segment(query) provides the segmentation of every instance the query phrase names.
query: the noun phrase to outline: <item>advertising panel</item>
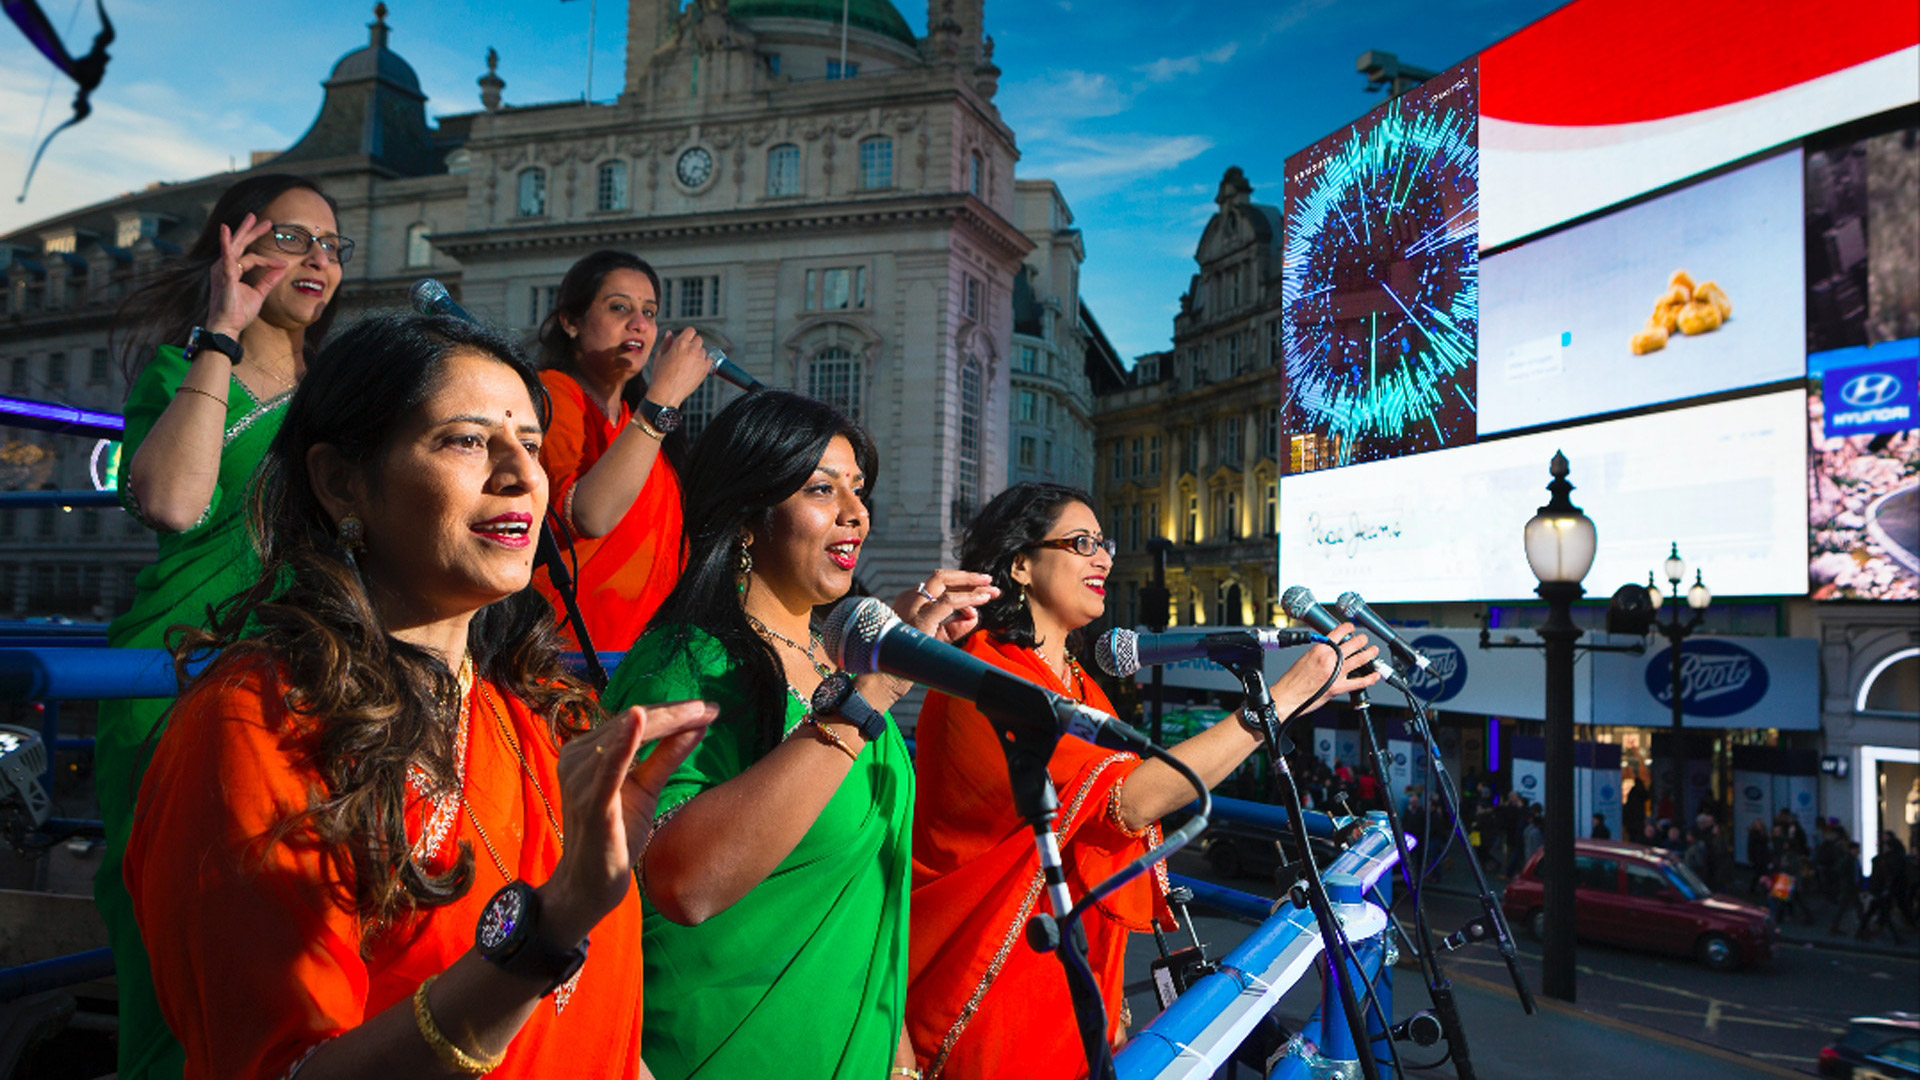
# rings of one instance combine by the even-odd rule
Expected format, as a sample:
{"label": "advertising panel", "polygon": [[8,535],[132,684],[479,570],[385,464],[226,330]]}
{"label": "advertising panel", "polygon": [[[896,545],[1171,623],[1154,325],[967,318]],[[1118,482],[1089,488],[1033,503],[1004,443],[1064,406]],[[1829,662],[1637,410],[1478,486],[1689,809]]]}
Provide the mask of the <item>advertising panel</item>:
{"label": "advertising panel", "polygon": [[1721,595],[1801,595],[1805,589],[1805,392],[1794,390],[1544,433],[1518,436],[1437,453],[1280,478],[1280,573],[1283,582],[1306,585],[1325,598],[1356,588],[1374,603],[1530,599],[1537,583],[1524,558],[1521,529],[1546,498],[1547,464],[1558,449],[1572,462],[1573,499],[1598,526],[1597,561],[1585,579],[1590,591],[1603,596],[1621,584],[1643,580],[1676,538],[1701,565],[1711,568],[1711,587]]}
{"label": "advertising panel", "polygon": [[1487,50],[1480,56],[1481,249],[1492,249],[1826,128],[1920,100],[1920,23],[1909,0],[1861,0],[1842,9],[1790,0],[1702,0],[1686,7],[1686,32],[1671,32],[1675,9],[1656,0],[1588,0],[1572,3]]}
{"label": "advertising panel", "polygon": [[1284,185],[1283,338],[1286,396],[1281,425],[1284,436],[1314,439],[1323,450],[1311,456],[1340,466],[1469,443],[1473,440],[1477,314],[1477,105],[1474,64],[1470,61],[1423,84],[1287,160]]}
{"label": "advertising panel", "polygon": [[1782,154],[1484,259],[1481,268],[1482,313],[1478,373],[1481,436],[1800,377],[1803,372],[1802,164],[1798,151]]}

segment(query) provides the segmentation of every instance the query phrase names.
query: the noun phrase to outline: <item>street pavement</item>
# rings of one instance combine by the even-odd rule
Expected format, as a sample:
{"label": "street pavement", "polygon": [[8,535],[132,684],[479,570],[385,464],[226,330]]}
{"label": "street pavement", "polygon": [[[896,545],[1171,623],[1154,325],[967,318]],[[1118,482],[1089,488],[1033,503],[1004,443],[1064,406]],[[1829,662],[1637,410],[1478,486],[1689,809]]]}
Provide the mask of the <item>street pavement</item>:
{"label": "street pavement", "polygon": [[[1819,1050],[1842,1032],[1849,1017],[1897,1009],[1920,1010],[1920,958],[1899,953],[1783,942],[1768,966],[1731,973],[1713,972],[1691,961],[1582,942],[1577,949],[1577,1003],[1570,1005],[1541,998],[1539,945],[1521,930],[1516,936],[1524,975],[1541,1008],[1533,1017],[1522,1012],[1499,954],[1487,944],[1441,955],[1442,966],[1454,984],[1476,1073],[1481,1078],[1591,1077],[1618,1080],[1624,1068],[1645,1076],[1749,1077],[1813,1074]],[[1156,948],[1150,934],[1135,935],[1128,959],[1129,1001],[1137,1030],[1159,1012],[1146,974]],[[1460,927],[1480,909],[1471,895],[1429,887],[1424,904],[1436,937]],[[1195,922],[1212,958],[1223,956],[1246,936],[1253,924],[1196,910]],[[1429,1005],[1417,967],[1405,958],[1393,977],[1396,1019]],[[1180,853],[1173,862],[1175,872],[1263,895],[1272,895],[1271,883],[1253,878],[1221,880],[1197,854]],[[1318,1003],[1319,980],[1310,975],[1285,998],[1277,1014],[1297,1032]],[[1399,1043],[1406,1061],[1431,1061],[1437,1052]],[[1433,1071],[1408,1069],[1408,1076],[1454,1076],[1453,1064]]]}

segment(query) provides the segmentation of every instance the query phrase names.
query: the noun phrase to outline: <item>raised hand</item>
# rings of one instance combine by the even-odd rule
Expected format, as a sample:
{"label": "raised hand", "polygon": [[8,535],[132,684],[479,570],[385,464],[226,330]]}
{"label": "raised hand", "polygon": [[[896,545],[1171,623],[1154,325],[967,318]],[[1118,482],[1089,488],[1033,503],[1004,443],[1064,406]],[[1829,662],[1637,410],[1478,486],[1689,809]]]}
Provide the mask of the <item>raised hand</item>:
{"label": "raised hand", "polygon": [[699,334],[690,327],[677,331],[656,344],[649,377],[647,397],[658,404],[677,407],[695,391],[712,370],[713,363]]}
{"label": "raised hand", "polygon": [[892,609],[909,625],[945,643],[960,641],[979,624],[978,607],[1000,595],[1000,590],[991,584],[991,577],[986,574],[950,569],[940,569],[912,589],[904,591],[893,600]]}
{"label": "raised hand", "polygon": [[272,231],[273,224],[249,214],[241,221],[237,230],[221,225],[221,256],[209,270],[210,288],[206,326],[212,331],[236,338],[258,315],[266,297],[285,275],[290,265],[287,260],[251,251],[252,245]]}
{"label": "raised hand", "polygon": [[[1271,693],[1277,705],[1287,703],[1280,709],[1283,716],[1299,702],[1312,699],[1309,710],[1352,691],[1367,688],[1380,680],[1379,674],[1353,674],[1366,666],[1379,654],[1379,648],[1368,644],[1366,636],[1358,632],[1352,623],[1342,623],[1327,635],[1335,644],[1338,651],[1317,645],[1306,650],[1285,674],[1272,685]],[[1341,673],[1322,695],[1320,689],[1335,669],[1336,662]]]}

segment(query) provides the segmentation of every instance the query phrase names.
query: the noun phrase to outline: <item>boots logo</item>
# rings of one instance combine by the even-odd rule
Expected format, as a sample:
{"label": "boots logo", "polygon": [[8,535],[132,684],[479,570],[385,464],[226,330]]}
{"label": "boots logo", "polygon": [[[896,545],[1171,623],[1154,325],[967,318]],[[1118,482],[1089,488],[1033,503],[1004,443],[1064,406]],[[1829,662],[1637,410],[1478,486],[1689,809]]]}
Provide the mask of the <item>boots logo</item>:
{"label": "boots logo", "polygon": [[1449,639],[1439,635],[1429,634],[1413,639],[1412,646],[1428,657],[1432,664],[1426,669],[1413,671],[1408,681],[1414,693],[1428,703],[1444,702],[1457,696],[1464,688],[1468,673],[1468,665],[1464,653]]}
{"label": "boots logo", "polygon": [[[1683,713],[1700,717],[1724,717],[1741,713],[1757,705],[1767,694],[1770,681],[1766,667],[1755,654],[1727,640],[1699,639],[1685,643],[1681,651],[1680,686]],[[1672,707],[1671,649],[1654,654],[1645,668],[1645,681],[1650,694],[1664,706]]]}

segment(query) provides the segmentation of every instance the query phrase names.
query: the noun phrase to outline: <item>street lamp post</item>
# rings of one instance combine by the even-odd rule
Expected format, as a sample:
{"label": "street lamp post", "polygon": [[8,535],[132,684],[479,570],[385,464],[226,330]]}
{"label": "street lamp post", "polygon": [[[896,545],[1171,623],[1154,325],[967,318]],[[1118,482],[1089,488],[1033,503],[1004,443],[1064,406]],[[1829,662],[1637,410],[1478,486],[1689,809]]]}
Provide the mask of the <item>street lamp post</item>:
{"label": "street lamp post", "polygon": [[1575,813],[1574,782],[1574,645],[1584,632],[1572,621],[1571,604],[1585,593],[1580,583],[1591,566],[1595,554],[1596,532],[1593,522],[1569,501],[1568,460],[1557,451],[1551,463],[1550,501],[1526,524],[1524,536],[1528,563],[1540,583],[1536,591],[1549,605],[1549,620],[1537,629],[1545,648],[1545,822],[1542,866],[1545,923],[1542,990],[1548,996],[1569,1002],[1575,1001],[1574,873]]}
{"label": "street lamp post", "polygon": [[[1655,626],[1669,643],[1671,714],[1671,736],[1673,760],[1669,789],[1673,800],[1673,824],[1681,824],[1687,819],[1685,774],[1686,762],[1684,734],[1682,642],[1697,630],[1711,601],[1711,591],[1704,585],[1702,572],[1696,569],[1696,581],[1684,595],[1685,606],[1693,612],[1691,618],[1682,623],[1680,584],[1684,580],[1685,562],[1678,554],[1676,541],[1662,567],[1670,583],[1672,606],[1671,620],[1664,623],[1656,621]],[[1648,592],[1656,610],[1662,605],[1663,598],[1649,574]]]}

